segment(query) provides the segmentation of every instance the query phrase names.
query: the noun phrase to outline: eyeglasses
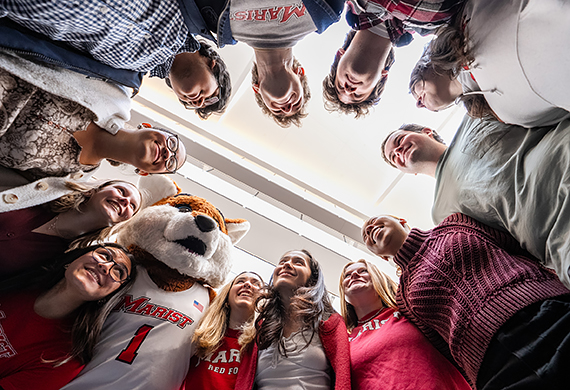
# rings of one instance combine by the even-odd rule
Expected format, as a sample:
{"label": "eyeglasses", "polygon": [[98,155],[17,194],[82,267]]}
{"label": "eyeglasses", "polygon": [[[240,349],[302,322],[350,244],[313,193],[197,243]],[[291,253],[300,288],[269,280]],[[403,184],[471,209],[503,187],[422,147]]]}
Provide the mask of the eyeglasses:
{"label": "eyeglasses", "polygon": [[219,97],[217,96],[212,96],[208,98],[204,98],[203,105],[199,107],[194,105],[190,102],[186,102],[180,99],[179,100],[181,104],[183,104],[186,109],[191,110],[202,108],[213,105],[219,101]]}
{"label": "eyeglasses", "polygon": [[92,257],[98,264],[113,263],[113,264],[109,270],[109,275],[113,281],[121,283],[127,281],[130,277],[129,272],[126,266],[115,261],[113,254],[110,250],[103,246],[96,248],[92,253]]}
{"label": "eyeglasses", "polygon": [[165,166],[168,172],[173,173],[177,172],[178,166],[178,161],[176,155],[179,148],[179,139],[177,134],[170,134],[166,141],[166,146],[170,153],[170,157],[166,161]]}

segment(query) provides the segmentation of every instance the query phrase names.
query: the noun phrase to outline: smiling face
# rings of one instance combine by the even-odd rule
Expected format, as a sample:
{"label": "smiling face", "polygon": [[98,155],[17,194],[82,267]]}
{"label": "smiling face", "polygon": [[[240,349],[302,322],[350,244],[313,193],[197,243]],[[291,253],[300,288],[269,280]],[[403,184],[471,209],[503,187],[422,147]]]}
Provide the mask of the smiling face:
{"label": "smiling face", "polygon": [[150,173],[165,173],[172,172],[167,169],[168,163],[172,161],[174,156],[176,159],[175,165],[179,168],[184,164],[186,157],[186,150],[184,145],[180,140],[177,144],[178,148],[174,153],[169,145],[175,143],[167,141],[175,135],[163,131],[147,128],[143,128],[136,131],[140,146],[137,153],[135,166],[143,172]]}
{"label": "smiling face", "polygon": [[[98,300],[105,297],[115,291],[121,286],[121,282],[116,282],[110,275],[111,268],[115,264],[106,258],[95,252],[91,251],[74,260],[65,271],[65,283],[72,292],[86,302]],[[130,275],[132,265],[130,260],[124,252],[120,249],[112,247],[107,247],[115,262],[124,266]]]}
{"label": "smiling face", "polygon": [[246,311],[249,316],[253,314],[255,301],[263,284],[259,276],[253,273],[244,273],[237,276],[233,283],[228,295],[228,303],[232,312],[237,311]]}
{"label": "smiling face", "polygon": [[274,115],[281,116],[291,116],[298,112],[304,105],[304,94],[302,85],[299,77],[297,69],[292,69],[288,67],[279,72],[267,74],[264,78],[259,80],[259,85],[253,88],[257,88],[266,106]]}
{"label": "smiling face", "polygon": [[376,63],[373,67],[368,66],[362,59],[345,56],[345,51],[339,48],[338,55],[341,56],[339,61],[336,76],[334,82],[336,91],[340,101],[346,104],[354,104],[359,103],[367,99],[375,88],[382,75],[382,70],[383,66],[379,67]]}
{"label": "smiling face", "polygon": [[454,84],[452,80],[446,75],[441,75],[437,74],[432,71],[428,71],[422,79],[418,80],[410,89],[412,95],[416,100],[416,105],[419,109],[424,107],[431,111],[436,112],[447,108],[454,103],[458,93],[452,93]]}
{"label": "smiling face", "polygon": [[310,259],[306,254],[300,251],[289,251],[280,260],[274,271],[272,282],[275,289],[279,291],[290,291],[306,286],[311,276]]}
{"label": "smiling face", "polygon": [[216,99],[219,95],[219,86],[212,70],[215,64],[215,61],[201,55],[197,52],[192,53],[182,53],[177,55],[169,74],[170,85],[180,102],[188,108],[200,108],[215,103]]}
{"label": "smiling face", "polygon": [[408,235],[407,229],[405,226],[405,221],[389,216],[380,216],[369,219],[364,225],[361,232],[363,241],[369,250],[376,255],[383,257],[394,256],[402,246]]}
{"label": "smiling face", "polygon": [[101,188],[91,197],[82,210],[85,213],[93,213],[102,217],[106,224],[105,226],[110,226],[129,219],[139,210],[141,203],[141,195],[137,188],[132,184],[125,182],[117,182]]}
{"label": "smiling face", "polygon": [[358,262],[350,265],[345,269],[342,283],[342,287],[347,301],[354,306],[355,301],[354,297],[367,293],[377,296],[372,281],[365,264]]}
{"label": "smiling face", "polygon": [[434,139],[432,130],[427,128],[423,128],[420,133],[403,130],[397,130],[390,135],[386,141],[383,152],[388,160],[397,168],[401,171],[407,173],[416,173],[423,172],[423,168],[428,165],[436,164],[446,148],[446,146]]}

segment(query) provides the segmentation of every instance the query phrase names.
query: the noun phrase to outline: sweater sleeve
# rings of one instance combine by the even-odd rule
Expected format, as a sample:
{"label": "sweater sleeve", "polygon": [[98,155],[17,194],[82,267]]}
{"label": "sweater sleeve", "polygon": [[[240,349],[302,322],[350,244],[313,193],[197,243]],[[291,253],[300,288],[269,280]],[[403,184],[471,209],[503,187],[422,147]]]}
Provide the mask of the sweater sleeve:
{"label": "sweater sleeve", "polygon": [[258,348],[256,343],[254,343],[241,355],[241,362],[236,380],[236,385],[235,390],[251,390],[254,388],[254,384],[257,367]]}
{"label": "sweater sleeve", "polygon": [[459,366],[452,355],[447,342],[442,338],[440,334],[427,324],[422,318],[415,315],[409,308],[411,307],[403,295],[399,287],[396,299],[399,311],[403,315],[421,331],[427,339],[448,361],[452,363],[455,368],[467,379],[465,372]]}
{"label": "sweater sleeve", "polygon": [[347,330],[343,319],[338,313],[334,313],[327,321],[322,322],[319,328],[319,335],[326,355],[335,373],[335,390],[351,390],[350,367],[350,360],[348,336]]}

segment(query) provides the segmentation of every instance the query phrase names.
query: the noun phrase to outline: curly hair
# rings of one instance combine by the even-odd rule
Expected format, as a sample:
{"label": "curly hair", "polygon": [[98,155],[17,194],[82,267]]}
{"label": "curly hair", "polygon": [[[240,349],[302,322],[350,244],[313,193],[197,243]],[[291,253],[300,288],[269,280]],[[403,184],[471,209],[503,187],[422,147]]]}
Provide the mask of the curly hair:
{"label": "curly hair", "polygon": [[339,289],[341,309],[341,314],[349,331],[358,325],[358,318],[353,306],[346,300],[343,284],[346,269],[351,265],[360,263],[364,265],[370,277],[373,287],[384,306],[392,308],[397,308],[396,297],[396,293],[398,285],[384,273],[379,270],[376,265],[363,259],[350,262],[343,267],[340,277],[339,284]]}
{"label": "curly hair", "polygon": [[[337,111],[348,115],[353,114],[356,119],[368,115],[371,107],[377,104],[380,100],[385,87],[388,75],[383,75],[367,98],[361,102],[348,104],[343,102],[339,99],[337,90],[335,84],[337,73],[338,64],[341,57],[337,54],[331,66],[330,72],[323,81],[323,96],[325,109],[330,112]],[[395,61],[395,53],[392,47],[385,61],[383,70],[388,73]],[[356,30],[351,30],[346,36],[342,49],[346,50],[351,43],[356,33]]]}
{"label": "curly hair", "polygon": [[[199,117],[203,120],[208,119],[211,114],[214,113],[222,114],[226,108],[231,95],[232,87],[229,72],[225,63],[219,54],[207,43],[201,39],[199,40],[200,46],[198,53],[202,56],[209,59],[210,64],[214,61],[216,62],[212,68],[212,73],[219,87],[218,101],[212,105],[196,108],[181,101],[179,102],[187,109],[194,110]],[[168,77],[164,79],[167,86],[172,89],[171,83]]]}
{"label": "curly hair", "polygon": [[[268,109],[260,93],[254,90],[256,104],[261,108],[262,112],[273,119],[280,126],[284,128],[288,127],[292,124],[298,127],[302,126],[301,119],[305,118],[308,114],[306,110],[307,104],[311,97],[310,89],[308,83],[308,78],[304,73],[299,75],[299,77],[303,90],[303,97],[304,101],[302,107],[294,114],[289,116],[277,115]],[[259,78],[257,65],[254,61],[252,69],[252,85],[259,85]],[[302,67],[299,61],[295,58],[293,58],[293,68],[296,69]]]}
{"label": "curly hair", "polygon": [[[426,127],[421,125],[415,124],[403,124],[400,128],[389,133],[386,137],[382,143],[380,148],[382,157],[386,163],[395,168],[398,168],[390,160],[385,153],[385,149],[388,139],[397,131],[401,130],[418,133],[422,133]],[[433,132],[432,133],[433,138],[440,143],[445,145],[443,138],[434,130],[429,129]]]}
{"label": "curly hair", "polygon": [[[462,12],[459,12],[449,25],[443,26],[436,33],[437,37],[433,39],[426,47],[420,59],[414,67],[410,76],[409,89],[411,93],[418,82],[432,79],[436,76],[447,76],[451,80],[456,79],[461,71],[475,62],[475,59],[468,43],[468,32],[464,29],[462,19]],[[468,95],[462,95],[459,100],[463,102],[469,116],[476,118],[484,118],[492,117],[498,119],[496,115],[489,106],[483,95],[479,94],[470,94]]]}
{"label": "curly hair", "polygon": [[[318,263],[307,250],[298,250],[305,255],[309,261],[311,274],[305,286],[297,288],[290,302],[292,311],[298,315],[302,327],[301,331],[309,330],[312,336],[307,340],[306,347],[310,344],[313,338],[318,331],[320,321],[326,320],[334,311],[327,292],[322,271]],[[255,339],[260,350],[266,349],[273,344],[277,344],[279,353],[283,356],[287,356],[283,333],[286,317],[286,309],[278,291],[271,284],[267,292],[261,295],[257,300],[260,312],[258,319],[255,324],[256,332]]]}
{"label": "curly hair", "polygon": [[[116,184],[125,183],[134,187],[138,190],[137,186],[127,181],[119,180],[108,180],[110,181],[75,182],[69,181],[65,182],[65,186],[72,191],[52,201],[47,204],[47,208],[51,211],[57,213],[62,213],[73,210],[81,212],[81,207],[89,201],[93,195],[103,188]],[[115,229],[117,229],[123,223],[121,222],[113,226],[104,227],[85,234],[77,238],[71,243],[69,248],[73,249],[85,247],[95,242],[101,242],[111,235]],[[140,204],[138,209],[134,211],[133,216],[140,210]]]}

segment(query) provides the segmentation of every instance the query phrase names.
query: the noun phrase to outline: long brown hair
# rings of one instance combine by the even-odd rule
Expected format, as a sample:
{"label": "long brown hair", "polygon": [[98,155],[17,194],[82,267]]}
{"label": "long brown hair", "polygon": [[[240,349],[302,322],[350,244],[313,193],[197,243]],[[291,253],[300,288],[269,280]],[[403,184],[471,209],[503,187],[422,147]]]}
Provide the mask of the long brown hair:
{"label": "long brown hair", "polygon": [[[433,39],[427,46],[424,52],[412,71],[410,78],[409,88],[411,92],[415,85],[422,80],[428,80],[435,75],[445,75],[451,80],[455,79],[463,69],[473,64],[475,60],[473,53],[468,44],[468,32],[463,23],[463,13],[461,10],[450,23],[439,28],[436,33],[437,37]],[[483,95],[479,94],[472,94],[461,96],[460,100],[464,103],[468,115],[474,118],[497,117],[488,104]]]}
{"label": "long brown hair", "polygon": [[396,297],[396,293],[398,285],[384,273],[379,270],[376,265],[363,259],[347,263],[343,268],[340,276],[339,285],[339,291],[341,306],[341,314],[344,319],[348,332],[358,325],[358,318],[354,308],[351,304],[347,302],[344,291],[343,284],[346,269],[351,265],[360,263],[364,264],[370,276],[374,289],[384,306],[392,308],[397,308]]}
{"label": "long brown hair", "polygon": [[[298,316],[303,326],[302,331],[308,330],[312,333],[305,346],[308,346],[317,332],[321,321],[328,319],[334,311],[327,292],[322,271],[318,263],[306,249],[298,250],[306,255],[309,260],[311,275],[305,286],[297,288],[294,295],[291,299],[291,307]],[[257,299],[261,304],[259,317],[255,324],[256,332],[256,341],[259,349],[266,349],[276,342],[279,352],[283,356],[287,356],[283,333],[286,317],[286,310],[279,293],[273,286],[271,282],[267,292]]]}
{"label": "long brown hair", "polygon": [[[87,364],[93,357],[94,348],[97,342],[104,323],[110,312],[122,299],[122,293],[133,285],[136,275],[136,263],[134,258],[127,249],[118,244],[105,242],[105,246],[116,248],[124,252],[131,261],[131,273],[129,279],[121,284],[119,288],[104,298],[97,301],[84,302],[73,314],[75,318],[71,331],[72,345],[71,351],[65,358],[55,361],[56,367],[76,358],[83,364]],[[34,269],[4,281],[0,287],[0,291],[7,291],[38,287],[45,291],[49,290],[64,278],[66,266],[85,254],[90,252],[102,246],[101,244],[88,247],[75,249],[64,254],[48,266]]]}

